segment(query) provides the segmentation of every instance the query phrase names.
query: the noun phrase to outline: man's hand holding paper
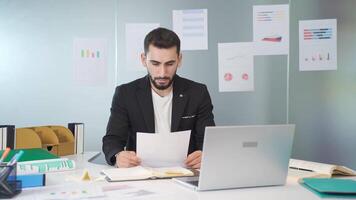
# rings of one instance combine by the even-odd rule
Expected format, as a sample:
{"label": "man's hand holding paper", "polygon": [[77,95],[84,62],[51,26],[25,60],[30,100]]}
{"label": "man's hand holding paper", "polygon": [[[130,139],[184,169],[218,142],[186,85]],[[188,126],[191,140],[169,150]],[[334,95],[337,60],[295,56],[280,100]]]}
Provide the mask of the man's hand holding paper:
{"label": "man's hand holding paper", "polygon": [[169,167],[178,166],[185,167],[185,161],[187,157],[189,143],[190,137],[190,131],[179,131],[181,132],[165,133],[158,133],[154,134],[146,133],[137,133],[137,156],[142,160],[141,165],[149,167]]}

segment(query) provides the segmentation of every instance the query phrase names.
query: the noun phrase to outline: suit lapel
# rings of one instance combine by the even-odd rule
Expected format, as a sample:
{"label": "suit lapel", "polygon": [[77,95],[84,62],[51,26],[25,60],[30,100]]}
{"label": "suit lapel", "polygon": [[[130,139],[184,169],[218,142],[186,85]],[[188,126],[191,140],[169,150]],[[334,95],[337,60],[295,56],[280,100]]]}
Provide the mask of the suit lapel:
{"label": "suit lapel", "polygon": [[184,86],[181,81],[181,79],[180,77],[176,75],[174,82],[173,90],[172,109],[172,110],[171,131],[174,132],[178,130],[181,118],[183,114],[187,101],[188,97],[184,92]]}
{"label": "suit lapel", "polygon": [[140,87],[138,91],[136,93],[136,97],[143,115],[145,122],[147,130],[147,132],[152,133],[156,132],[155,131],[154,118],[154,111],[153,106],[151,89],[149,83],[148,77],[146,76],[140,83]]}

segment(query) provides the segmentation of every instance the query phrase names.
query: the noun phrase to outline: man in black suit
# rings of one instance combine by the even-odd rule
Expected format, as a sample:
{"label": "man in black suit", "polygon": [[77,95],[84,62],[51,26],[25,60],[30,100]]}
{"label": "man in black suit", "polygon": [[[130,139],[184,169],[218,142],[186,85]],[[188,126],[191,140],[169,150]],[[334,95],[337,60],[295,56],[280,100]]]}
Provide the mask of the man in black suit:
{"label": "man in black suit", "polygon": [[142,64],[147,68],[148,75],[129,83],[121,85],[117,87],[112,102],[111,113],[107,127],[106,135],[103,138],[103,150],[108,164],[120,167],[131,167],[139,165],[141,161],[136,155],[136,132],[158,133],[162,134],[176,131],[191,130],[191,135],[190,139],[187,159],[185,161],[186,167],[196,168],[200,168],[203,142],[205,127],[215,125],[212,111],[213,107],[209,93],[205,85],[180,77],[176,74],[177,68],[181,66],[182,55],[180,52],[180,42],[179,38],[173,31],[163,28],[158,28],[153,30],[145,37],[144,44],[144,51],[141,55]]}

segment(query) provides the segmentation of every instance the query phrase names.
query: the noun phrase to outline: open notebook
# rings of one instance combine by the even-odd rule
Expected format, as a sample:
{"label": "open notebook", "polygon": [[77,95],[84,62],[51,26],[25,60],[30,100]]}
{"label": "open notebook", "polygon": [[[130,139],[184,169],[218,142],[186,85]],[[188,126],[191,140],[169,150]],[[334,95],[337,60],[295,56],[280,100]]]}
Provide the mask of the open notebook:
{"label": "open notebook", "polygon": [[151,168],[139,166],[135,167],[129,168],[114,168],[103,170],[102,169],[102,173],[106,175],[108,181],[119,181],[140,180],[154,179],[161,178],[168,178],[179,177],[194,176],[193,172],[185,168],[181,167],[173,167],[155,168]]}
{"label": "open notebook", "polygon": [[335,175],[344,176],[356,176],[356,172],[353,170],[344,166],[335,165],[331,164],[327,164],[315,162],[300,160],[294,159],[290,159],[289,166],[290,170],[288,175],[299,179],[308,177],[329,178]]}

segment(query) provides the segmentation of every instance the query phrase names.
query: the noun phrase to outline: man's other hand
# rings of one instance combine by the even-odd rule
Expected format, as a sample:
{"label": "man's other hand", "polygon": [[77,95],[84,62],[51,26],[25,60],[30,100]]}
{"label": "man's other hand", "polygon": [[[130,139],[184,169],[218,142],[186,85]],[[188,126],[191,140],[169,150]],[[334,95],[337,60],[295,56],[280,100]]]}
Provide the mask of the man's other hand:
{"label": "man's other hand", "polygon": [[185,161],[186,166],[190,168],[196,169],[200,169],[201,163],[202,151],[198,150],[199,151],[194,151],[193,153],[189,154],[186,160]]}
{"label": "man's other hand", "polygon": [[121,168],[125,168],[132,167],[140,165],[141,161],[142,160],[138,157],[137,157],[135,152],[133,151],[120,151],[116,156],[116,163],[117,167]]}

